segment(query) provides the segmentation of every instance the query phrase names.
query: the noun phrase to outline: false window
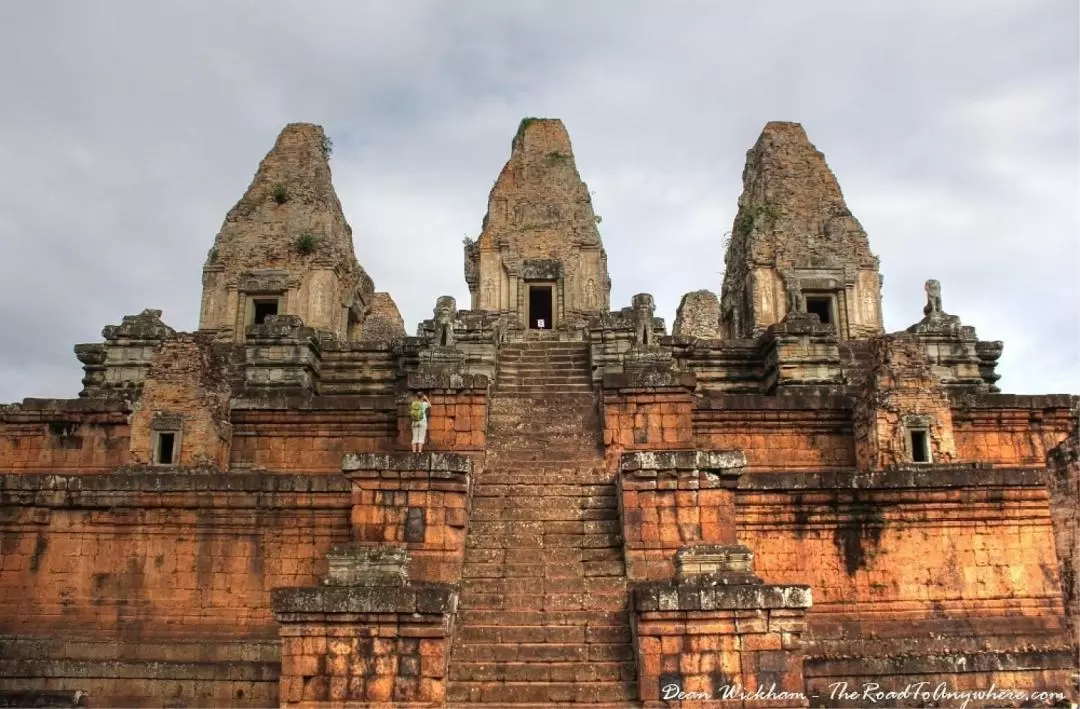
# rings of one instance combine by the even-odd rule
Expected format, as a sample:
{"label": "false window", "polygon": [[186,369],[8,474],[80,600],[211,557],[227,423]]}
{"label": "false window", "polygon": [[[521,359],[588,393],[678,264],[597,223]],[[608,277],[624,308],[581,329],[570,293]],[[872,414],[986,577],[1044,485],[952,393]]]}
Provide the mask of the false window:
{"label": "false window", "polygon": [[175,465],[178,457],[178,437],[177,432],[173,431],[155,431],[154,460],[155,464],[160,465]]}
{"label": "false window", "polygon": [[930,463],[931,461],[928,430],[923,429],[913,429],[909,431],[909,446],[912,462],[917,463]]}

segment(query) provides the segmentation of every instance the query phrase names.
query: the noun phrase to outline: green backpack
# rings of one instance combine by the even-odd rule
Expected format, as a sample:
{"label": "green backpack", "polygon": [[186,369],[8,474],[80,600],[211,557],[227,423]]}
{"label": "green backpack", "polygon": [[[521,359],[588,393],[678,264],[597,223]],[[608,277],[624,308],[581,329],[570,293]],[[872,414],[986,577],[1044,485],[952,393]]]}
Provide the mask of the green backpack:
{"label": "green backpack", "polygon": [[424,411],[424,406],[422,401],[412,401],[410,407],[410,416],[412,421],[417,422],[425,420]]}

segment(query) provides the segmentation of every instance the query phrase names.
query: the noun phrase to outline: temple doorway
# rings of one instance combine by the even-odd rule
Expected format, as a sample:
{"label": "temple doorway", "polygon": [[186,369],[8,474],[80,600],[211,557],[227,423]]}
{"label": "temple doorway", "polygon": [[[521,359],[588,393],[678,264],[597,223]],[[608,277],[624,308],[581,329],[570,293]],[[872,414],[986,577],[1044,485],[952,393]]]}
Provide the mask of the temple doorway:
{"label": "temple doorway", "polygon": [[528,301],[528,329],[535,329],[544,330],[553,328],[553,288],[549,285],[530,285]]}

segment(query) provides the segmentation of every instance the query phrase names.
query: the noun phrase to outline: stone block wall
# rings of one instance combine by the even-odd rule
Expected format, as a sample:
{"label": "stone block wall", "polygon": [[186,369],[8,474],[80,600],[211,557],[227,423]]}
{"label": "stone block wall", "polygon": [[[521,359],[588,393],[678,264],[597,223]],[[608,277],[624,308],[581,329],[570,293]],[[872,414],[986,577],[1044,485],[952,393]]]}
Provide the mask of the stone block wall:
{"label": "stone block wall", "polygon": [[[914,675],[955,685],[966,674],[998,665],[1000,673],[987,676],[1001,686],[1011,683],[1031,689],[1067,687],[1067,667],[1074,662],[1065,624],[1044,473],[959,466],[912,467],[881,473],[747,473],[741,480],[736,502],[738,539],[756,552],[758,574],[774,583],[806,583],[814,589],[814,607],[809,613],[807,685],[818,692],[833,682],[896,684],[898,675]],[[943,665],[940,656],[954,658]]]}
{"label": "stone block wall", "polygon": [[155,435],[162,430],[175,432],[175,464],[183,466],[210,466],[225,470],[228,464],[232,432],[230,417],[231,388],[224,374],[224,366],[215,352],[210,336],[181,334],[164,341],[158,350],[147,372],[139,398],[134,403],[131,418],[131,445],[129,463],[137,465],[155,464]]}
{"label": "stone block wall", "polygon": [[314,583],[323,574],[327,549],[349,540],[350,487],[344,478],[205,473],[193,469],[166,473],[136,468],[120,474],[92,475],[11,474],[0,476],[0,529],[3,551],[0,573],[0,683],[11,691],[60,689],[89,691],[95,706],[218,705],[265,707],[277,703],[278,663],[277,626],[270,610],[270,591],[273,587]]}
{"label": "stone block wall", "polygon": [[456,454],[410,453],[347,455],[343,463],[345,474],[352,482],[352,514],[353,538],[358,545],[375,547],[390,545],[405,548],[409,553],[408,578],[415,581],[437,581],[456,582],[461,576],[470,503],[472,464],[468,458]]}
{"label": "stone block wall", "polygon": [[[692,419],[694,400],[691,388],[677,386],[671,387],[606,388],[602,399],[605,446],[620,451],[649,450],[684,450],[692,447]],[[622,375],[608,376],[606,384],[617,384]]]}
{"label": "stone block wall", "polygon": [[1080,406],[1080,397],[1064,395],[1035,396],[991,394],[972,398],[956,397],[952,413],[953,429],[958,461],[975,461],[1010,467],[1044,467],[1051,450],[1066,438],[1075,427]]}
{"label": "stone block wall", "polygon": [[957,453],[954,439],[951,402],[940,382],[932,372],[921,343],[917,337],[905,334],[884,336],[870,340],[870,371],[864,387],[855,393],[854,421],[856,464],[859,470],[879,470],[893,465],[914,462],[908,433],[912,428],[925,431],[929,460],[938,463],[957,462]]}
{"label": "stone block wall", "polygon": [[130,444],[129,404],[125,401],[100,399],[56,400],[39,400],[29,399],[20,404],[0,406],[0,472],[61,472],[74,474],[107,472],[128,461]]}
{"label": "stone block wall", "polygon": [[1070,436],[1051,452],[1048,463],[1048,477],[1053,523],[1067,618],[1076,640],[1080,645],[1080,638],[1076,634],[1080,619],[1080,503],[1080,426]]}
{"label": "stone block wall", "polygon": [[633,590],[634,631],[638,656],[640,698],[647,707],[671,706],[802,707],[809,705],[804,693],[801,635],[805,627],[804,617],[811,600],[807,586],[725,585],[706,575],[660,583],[642,584]]}
{"label": "stone block wall", "polygon": [[[430,402],[426,449],[434,451],[477,452],[483,451],[486,446],[488,400],[486,390],[470,389],[438,389],[426,389]],[[411,421],[408,415],[408,399],[402,399],[398,406],[398,421],[397,442],[398,450],[408,450],[411,443]]]}
{"label": "stone block wall", "polygon": [[340,474],[342,457],[347,453],[388,451],[393,449],[401,415],[394,397],[304,397],[294,396],[237,400],[233,407],[233,442],[230,465],[235,470],[256,469],[269,472],[335,475]]}
{"label": "stone block wall", "polygon": [[735,544],[735,526],[734,488],[745,464],[745,457],[738,453],[702,453],[686,452],[626,453],[622,456],[618,481],[618,490],[627,577],[631,580],[660,580],[675,576],[675,557],[678,550],[693,544]]}
{"label": "stone block wall", "polygon": [[448,618],[456,602],[456,593],[443,584],[410,584],[403,586],[338,586],[275,589],[273,603],[281,628],[281,686],[279,707],[291,707],[348,702],[368,706],[439,706],[445,702],[449,632]]}
{"label": "stone block wall", "polygon": [[693,415],[694,441],[699,448],[706,450],[741,450],[746,455],[748,471],[808,471],[846,469],[854,467],[854,443],[851,416],[851,402],[842,397],[810,395],[767,396],[726,394],[706,396],[697,400]]}

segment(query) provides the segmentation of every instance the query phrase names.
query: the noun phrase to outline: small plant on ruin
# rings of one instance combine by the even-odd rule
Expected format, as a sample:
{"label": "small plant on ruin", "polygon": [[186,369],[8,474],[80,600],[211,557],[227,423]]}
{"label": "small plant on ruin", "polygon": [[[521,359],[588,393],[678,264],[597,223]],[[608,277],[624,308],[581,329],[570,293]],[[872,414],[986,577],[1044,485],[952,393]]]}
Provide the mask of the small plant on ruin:
{"label": "small plant on ruin", "polygon": [[298,252],[303,255],[308,255],[312,253],[317,249],[320,240],[318,236],[310,232],[306,232],[299,235],[295,242],[295,247]]}
{"label": "small plant on ruin", "polygon": [[211,248],[208,252],[207,257],[207,263],[212,264],[216,263],[218,256],[218,250],[216,246]]}
{"label": "small plant on ruin", "polygon": [[594,215],[594,220],[597,225],[601,224],[603,220],[601,216],[599,215]]}
{"label": "small plant on ruin", "polygon": [[333,141],[329,136],[323,135],[321,143],[321,149],[324,159],[329,160],[333,152]]}
{"label": "small plant on ruin", "polygon": [[550,164],[560,164],[569,161],[570,157],[569,155],[556,151],[552,151],[547,154],[547,159]]}
{"label": "small plant on ruin", "polygon": [[471,247],[476,244],[477,239],[470,238],[467,234],[463,238],[463,245],[467,248]]}
{"label": "small plant on ruin", "polygon": [[279,205],[283,204],[289,200],[289,193],[287,185],[279,182],[274,185],[271,192],[272,199]]}
{"label": "small plant on ruin", "polygon": [[735,223],[734,233],[744,237],[748,236],[754,228],[759,224],[759,220],[773,222],[780,216],[775,206],[769,203],[756,204],[745,208],[741,212]]}

